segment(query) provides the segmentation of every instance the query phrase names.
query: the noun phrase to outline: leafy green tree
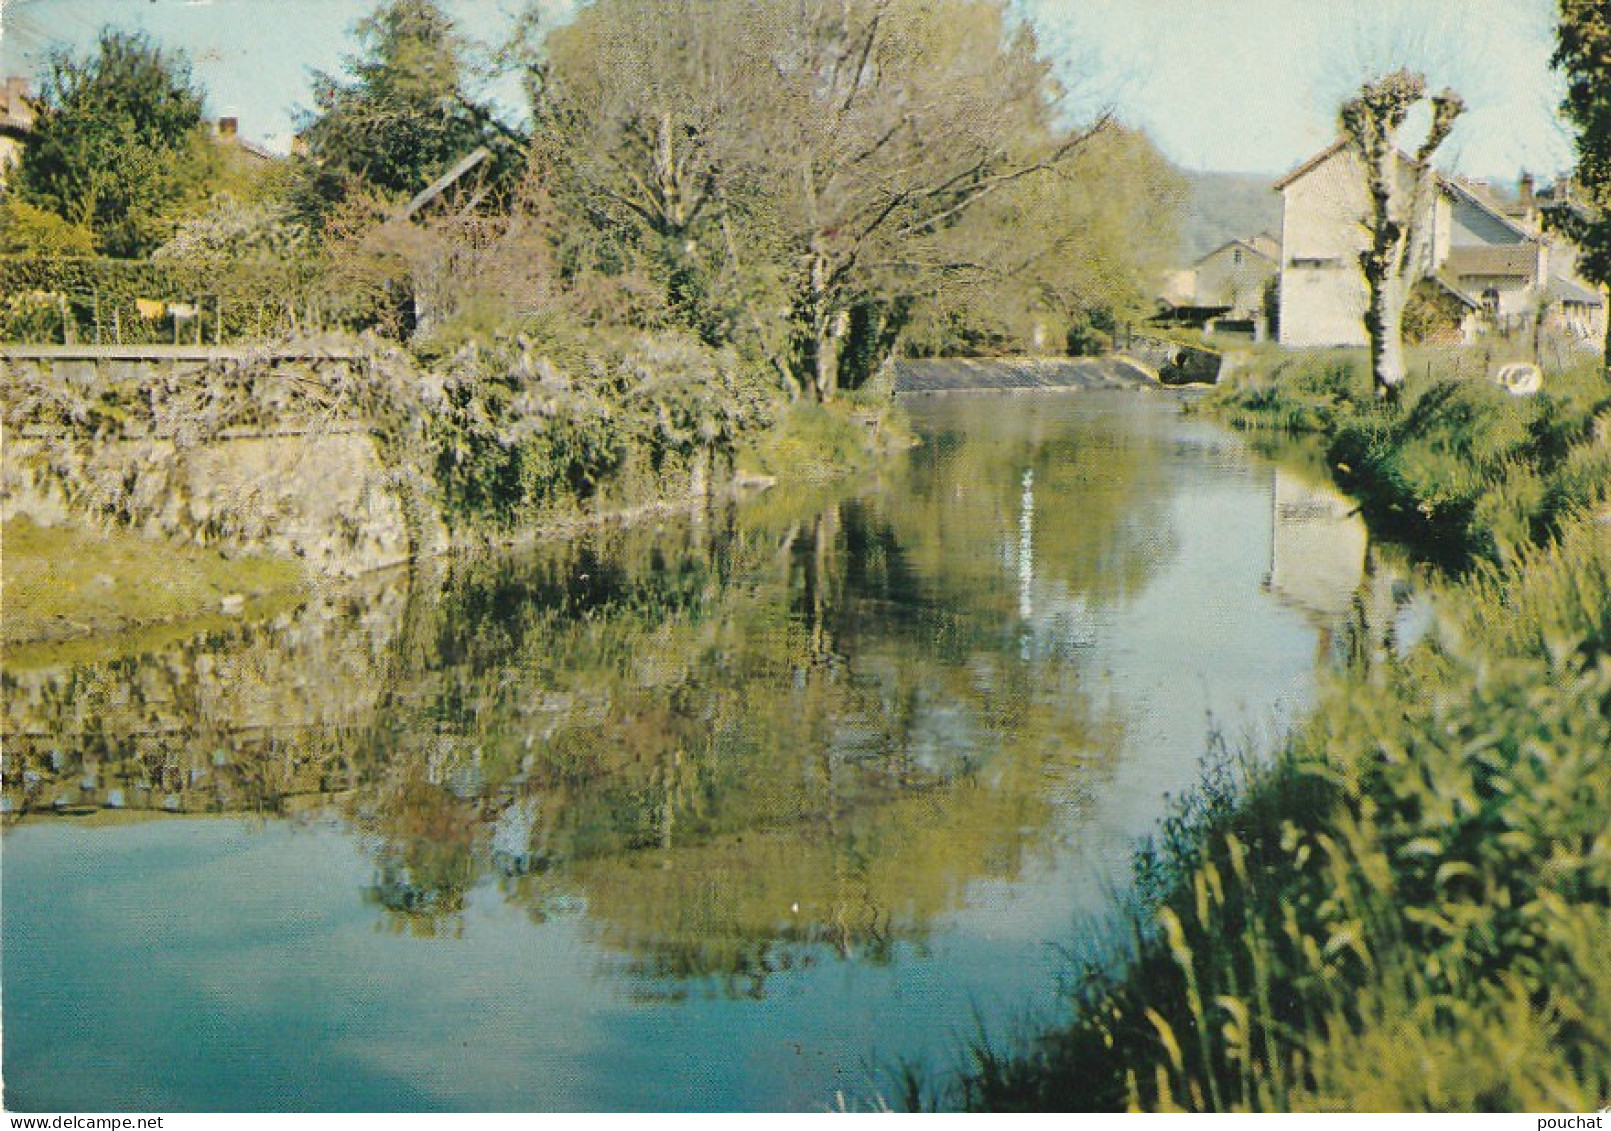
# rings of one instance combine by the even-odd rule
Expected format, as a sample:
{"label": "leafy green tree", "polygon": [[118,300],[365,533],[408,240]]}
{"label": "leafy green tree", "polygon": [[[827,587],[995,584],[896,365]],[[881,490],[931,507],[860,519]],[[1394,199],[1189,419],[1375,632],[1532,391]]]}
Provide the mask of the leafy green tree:
{"label": "leafy green tree", "polygon": [[107,28],[100,33],[93,53],[81,59],[63,51],[51,55],[40,90],[40,110],[29,145],[24,149],[15,181],[18,198],[95,233],[104,253],[119,257],[141,257],[170,234],[187,204],[199,194],[198,156],[208,143],[201,118],[202,94],[192,83],[190,64],[184,53],[161,50],[146,35]]}
{"label": "leafy green tree", "polygon": [[952,270],[936,274],[916,304],[906,341],[908,350],[928,355],[1025,350],[1099,352],[1117,320],[1134,320],[1152,314],[1154,278],[1169,266],[1175,253],[1178,214],[1186,183],[1143,134],[1114,124],[1084,147],[1077,166],[1060,176],[1029,177],[1012,184],[946,230],[943,241]]}
{"label": "leafy green tree", "polygon": [[[1583,250],[1578,267],[1585,277],[1604,287],[1611,286],[1611,4],[1605,0],[1560,0],[1560,18],[1553,63],[1567,78],[1568,90],[1561,111],[1577,129],[1576,197],[1555,209],[1557,219]],[[1611,379],[1611,334],[1607,335],[1604,365],[1607,376]]]}
{"label": "leafy green tree", "polygon": [[315,108],[301,134],[307,152],[296,194],[300,209],[309,216],[322,216],[360,184],[397,198],[415,194],[479,146],[494,150],[495,167],[509,168],[518,138],[468,92],[467,43],[435,0],[389,0],[356,26],[361,52],[345,59],[348,79],[321,73],[314,80]]}
{"label": "leafy green tree", "polygon": [[95,254],[95,235],[88,228],[70,222],[54,213],[17,199],[0,201],[0,253],[15,255],[74,256],[91,256]]}

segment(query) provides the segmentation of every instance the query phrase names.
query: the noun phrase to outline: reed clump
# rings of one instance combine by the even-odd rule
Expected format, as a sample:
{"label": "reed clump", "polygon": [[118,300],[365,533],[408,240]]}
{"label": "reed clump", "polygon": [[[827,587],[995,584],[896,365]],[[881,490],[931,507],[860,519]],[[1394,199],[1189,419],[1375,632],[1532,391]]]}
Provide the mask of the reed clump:
{"label": "reed clump", "polygon": [[1327,460],[1339,482],[1352,493],[1381,533],[1414,541],[1430,556],[1459,568],[1481,559],[1502,559],[1517,547],[1551,538],[1574,513],[1606,507],[1611,480],[1611,387],[1592,364],[1550,373],[1538,395],[1517,398],[1490,382],[1464,373],[1458,353],[1416,366],[1398,402],[1384,402],[1375,397],[1362,351],[1334,350],[1263,357],[1216,390],[1200,408],[1241,429],[1320,433],[1328,439]]}

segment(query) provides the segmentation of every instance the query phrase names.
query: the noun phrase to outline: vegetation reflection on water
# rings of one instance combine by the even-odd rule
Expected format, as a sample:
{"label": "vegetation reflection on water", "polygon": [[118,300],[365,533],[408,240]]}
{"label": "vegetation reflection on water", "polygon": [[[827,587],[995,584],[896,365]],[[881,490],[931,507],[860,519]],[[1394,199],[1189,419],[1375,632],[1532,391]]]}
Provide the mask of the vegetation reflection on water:
{"label": "vegetation reflection on water", "polygon": [[[607,979],[640,1000],[764,996],[782,972],[847,960],[862,966],[923,959],[933,934],[981,885],[1050,876],[1127,746],[1124,731],[1159,711],[1114,689],[1110,613],[1147,592],[1163,569],[1179,570],[1183,499],[1194,512],[1228,489],[1248,530],[1269,525],[1268,479],[1225,437],[1178,419],[1168,402],[1134,396],[934,401],[913,410],[926,443],[883,482],[832,500],[786,489],[686,524],[598,532],[526,555],[451,563],[439,575],[381,578],[278,619],[135,658],[6,673],[6,789],[9,856],[25,852],[34,812],[114,825],[106,844],[138,836],[136,813],[336,814],[370,861],[365,898],[389,934],[462,938],[473,893],[487,888],[536,924],[579,919],[614,971]],[[1307,626],[1256,588],[1266,544],[1230,546],[1240,574],[1217,577],[1215,562],[1184,563],[1204,587],[1174,600],[1213,607],[1223,586],[1268,623],[1234,626],[1295,679],[1313,653]],[[34,991],[7,962],[7,1056],[17,1083],[16,1024]],[[1186,642],[1150,662],[1200,682],[1207,659]],[[453,1102],[481,1106],[541,1104],[529,1091],[468,1089]],[[755,1093],[692,1102],[775,1107],[793,1093],[761,1083]],[[1163,754],[1184,781],[1202,746],[1199,740]],[[8,959],[20,932],[16,883],[6,889]],[[1158,781],[1138,804],[1149,821],[1163,805]],[[1107,876],[1114,860],[1076,865]]]}

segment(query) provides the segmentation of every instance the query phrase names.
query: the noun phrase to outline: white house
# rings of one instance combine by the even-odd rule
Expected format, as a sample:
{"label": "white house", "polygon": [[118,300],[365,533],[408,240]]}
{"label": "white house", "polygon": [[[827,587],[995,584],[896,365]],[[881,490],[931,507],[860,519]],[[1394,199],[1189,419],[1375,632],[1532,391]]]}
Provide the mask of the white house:
{"label": "white house", "polygon": [[1257,319],[1263,314],[1265,286],[1280,270],[1281,250],[1280,243],[1266,232],[1248,239],[1231,240],[1199,259],[1193,267],[1193,305],[1201,308],[1224,307],[1225,317],[1235,320]]}
{"label": "white house", "polygon": [[[1571,247],[1551,240],[1540,230],[1529,179],[1522,180],[1523,200],[1510,205],[1498,200],[1484,185],[1439,175],[1431,219],[1430,260],[1422,270],[1471,312],[1467,325],[1517,329],[1542,316],[1547,326],[1567,329],[1581,337],[1605,333],[1605,299],[1573,274],[1575,258]],[[1370,208],[1361,159],[1346,140],[1340,140],[1274,183],[1283,198],[1279,342],[1289,346],[1359,346],[1368,342],[1363,322],[1369,296],[1358,259],[1370,242],[1365,220]]]}

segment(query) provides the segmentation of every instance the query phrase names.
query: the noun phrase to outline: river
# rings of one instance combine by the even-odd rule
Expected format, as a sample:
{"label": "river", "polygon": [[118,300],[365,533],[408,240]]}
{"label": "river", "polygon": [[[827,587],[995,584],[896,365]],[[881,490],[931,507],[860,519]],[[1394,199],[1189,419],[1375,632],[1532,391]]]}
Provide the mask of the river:
{"label": "river", "polygon": [[1307,706],[1360,576],[1364,530],[1321,489],[1295,482],[1220,427],[1182,415],[1173,393],[1125,391],[920,398],[907,406],[921,444],[877,480],[835,489],[789,484],[695,520],[596,532],[515,556],[426,567],[316,597],[298,611],[136,655],[25,666],[5,672],[4,1067],[8,1110],[814,1110],[899,1104],[896,1065],[943,1077],[983,1029],[1001,1040],[1054,1013],[1070,950],[1112,906],[1136,842],[1198,778],[1210,731],[1258,748]]}

